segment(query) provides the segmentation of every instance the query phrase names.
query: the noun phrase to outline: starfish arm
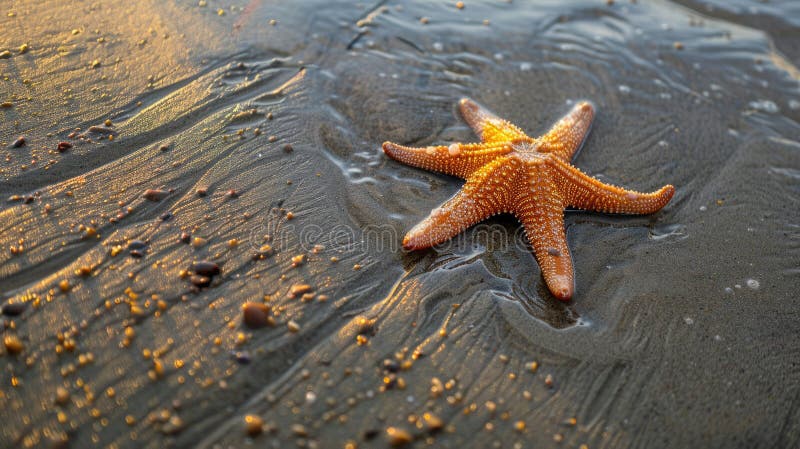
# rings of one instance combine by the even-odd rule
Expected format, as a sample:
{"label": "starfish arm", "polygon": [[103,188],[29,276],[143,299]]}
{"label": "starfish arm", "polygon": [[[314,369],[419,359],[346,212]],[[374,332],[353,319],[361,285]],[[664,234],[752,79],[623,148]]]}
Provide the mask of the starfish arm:
{"label": "starfish arm", "polygon": [[389,142],[385,142],[382,147],[385,153],[392,158],[406,164],[425,169],[465,178],[496,158],[511,151],[511,147],[506,144],[466,144],[454,143],[448,146],[432,146],[420,148],[406,147]]}
{"label": "starfish arm", "polygon": [[429,216],[410,230],[403,239],[404,249],[411,250],[427,248],[448,240],[473,225],[495,214],[508,211],[513,192],[512,183],[504,182],[514,178],[520,162],[501,157],[490,163],[473,175],[458,193],[442,205],[431,212]]}
{"label": "starfish arm", "polygon": [[569,113],[562,118],[544,135],[536,139],[538,144],[537,151],[544,153],[549,153],[553,154],[565,162],[569,162],[580,148],[585,140],[590,130],[594,115],[594,108],[589,102],[578,102]]}
{"label": "starfish arm", "polygon": [[648,193],[643,193],[625,189],[604,183],[583,173],[578,169],[558,160],[551,160],[551,164],[559,174],[563,182],[561,188],[569,205],[580,209],[609,213],[632,214],[649,214],[658,211],[668,203],[674,194],[675,188],[671,185],[666,185],[654,192]]}
{"label": "starfish arm", "polygon": [[539,265],[546,284],[553,295],[560,300],[567,301],[571,298],[574,292],[574,277],[572,260],[567,243],[563,212],[563,202],[557,197],[542,195],[534,195],[517,203],[515,214],[522,223],[527,237],[532,246],[535,257]]}
{"label": "starfish arm", "polygon": [[483,142],[507,142],[517,140],[533,140],[517,127],[509,122],[501,119],[469,98],[462,98],[459,102],[459,107],[461,114],[464,119]]}

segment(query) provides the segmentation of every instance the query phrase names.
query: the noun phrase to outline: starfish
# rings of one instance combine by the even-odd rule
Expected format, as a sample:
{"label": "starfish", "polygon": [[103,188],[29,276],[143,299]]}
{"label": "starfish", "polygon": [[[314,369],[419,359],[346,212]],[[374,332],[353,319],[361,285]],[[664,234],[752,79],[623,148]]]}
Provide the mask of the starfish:
{"label": "starfish", "polygon": [[594,117],[594,108],[589,102],[579,102],[545,134],[532,139],[516,126],[500,118],[471,100],[464,97],[459,103],[460,114],[480,138],[481,143],[462,143],[414,148],[386,142],[382,146],[385,153],[392,158],[409,165],[467,179],[462,189],[408,232],[403,241],[404,249],[411,250],[427,248],[448,240],[473,225],[499,213],[511,213],[521,221],[547,286],[556,298],[568,302],[575,290],[572,259],[567,244],[564,222],[564,209],[568,207],[607,213],[630,214],[648,214],[658,211],[670,201],[675,190],[671,184],[651,193],[641,193],[606,184],[582,172],[569,162],[584,143]]}

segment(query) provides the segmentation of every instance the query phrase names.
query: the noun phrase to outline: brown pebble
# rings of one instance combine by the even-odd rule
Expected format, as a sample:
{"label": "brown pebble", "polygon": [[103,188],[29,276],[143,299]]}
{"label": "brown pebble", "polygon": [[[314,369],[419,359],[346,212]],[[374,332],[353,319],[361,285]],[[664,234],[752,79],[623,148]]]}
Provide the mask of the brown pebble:
{"label": "brown pebble", "polygon": [[387,439],[390,445],[394,447],[401,447],[407,445],[413,441],[413,436],[407,431],[403,429],[394,427],[389,427],[386,429]]}
{"label": "brown pebble", "polygon": [[201,187],[196,190],[196,194],[200,197],[206,197],[208,193],[207,188],[203,187]]}
{"label": "brown pebble", "polygon": [[304,437],[308,436],[308,432],[306,428],[301,424],[294,424],[291,426],[291,430],[294,435],[300,437]]}
{"label": "brown pebble", "polygon": [[294,298],[298,296],[311,291],[312,287],[308,284],[295,284],[290,287],[289,293],[289,297]]}
{"label": "brown pebble", "polygon": [[244,419],[245,423],[245,431],[247,435],[251,437],[255,437],[259,435],[263,432],[263,420],[260,416],[254,415],[246,415]]}
{"label": "brown pebble", "polygon": [[70,394],[68,390],[62,386],[58,386],[56,390],[54,401],[57,404],[62,406],[67,404],[70,398]]}
{"label": "brown pebble", "polygon": [[10,303],[5,304],[2,308],[2,314],[8,316],[17,316],[21,314],[25,311],[27,307],[27,303],[23,302],[16,302]]}
{"label": "brown pebble", "polygon": [[60,290],[64,293],[68,292],[71,288],[71,286],[68,280],[64,279],[65,280],[60,281],[58,285]]}
{"label": "brown pebble", "polygon": [[11,354],[17,354],[21,352],[24,348],[24,346],[20,339],[15,335],[5,335],[3,339],[4,344],[7,351]]}
{"label": "brown pebble", "polygon": [[67,150],[72,148],[73,146],[72,144],[68,142],[62,141],[57,146],[57,151],[61,152],[62,153],[67,151]]}
{"label": "brown pebble", "polygon": [[13,107],[13,103],[8,101],[6,101],[1,103],[0,104],[0,108],[9,108]]}
{"label": "brown pebble", "polygon": [[197,261],[192,263],[191,269],[195,274],[208,277],[212,277],[220,274],[220,269],[219,265],[213,262],[204,260],[202,261]]}
{"label": "brown pebble", "polygon": [[191,240],[191,234],[190,234],[187,232],[182,232],[179,237],[180,242],[188,244]]}
{"label": "brown pebble", "polygon": [[246,302],[243,306],[243,321],[246,326],[255,329],[261,328],[274,325],[274,319],[269,315],[270,311],[270,307],[262,303],[250,302]]}
{"label": "brown pebble", "polygon": [[296,322],[292,320],[291,320],[287,322],[287,327],[290,332],[294,333],[299,332],[301,328],[299,324]]}
{"label": "brown pebble", "polygon": [[284,152],[289,153],[293,152],[293,146],[290,144],[286,144],[285,146],[284,144],[283,150]]}
{"label": "brown pebble", "polygon": [[673,45],[676,50],[682,50],[684,47],[682,43],[677,41],[673,43]]}
{"label": "brown pebble", "polygon": [[304,254],[300,254],[300,255],[293,256],[291,260],[292,262],[292,267],[297,267],[303,264],[304,263],[306,258]]}
{"label": "brown pebble", "polygon": [[463,1],[458,1],[455,6],[459,9],[463,9],[464,7],[465,6]]}
{"label": "brown pebble", "polygon": [[10,51],[9,50],[5,50],[1,52],[0,53],[0,59],[7,59],[11,57],[12,55]]}
{"label": "brown pebble", "polygon": [[274,135],[270,135],[268,139],[269,142],[272,143],[276,142],[278,139],[278,137]]}
{"label": "brown pebble", "polygon": [[165,152],[169,150],[170,149],[169,145],[165,144],[163,144],[159,146],[159,150],[162,152]]}
{"label": "brown pebble", "polygon": [[210,285],[211,283],[211,278],[206,276],[197,275],[193,275],[191,276],[190,277],[190,282],[194,285],[198,287],[206,287]]}
{"label": "brown pebble", "polygon": [[158,202],[166,197],[170,193],[166,191],[158,189],[147,189],[142,195],[142,197],[150,201]]}
{"label": "brown pebble", "polygon": [[201,237],[194,237],[194,238],[191,243],[192,246],[196,248],[200,248],[208,243],[207,239],[205,239]]}
{"label": "brown pebble", "polygon": [[238,192],[234,189],[231,189],[227,191],[226,194],[229,198],[237,198],[240,196]]}
{"label": "brown pebble", "polygon": [[94,126],[90,126],[87,130],[87,133],[95,133],[99,134],[110,135],[116,134],[118,133],[114,130],[103,126],[93,125]]}
{"label": "brown pebble", "polygon": [[12,145],[13,148],[19,148],[25,145],[26,143],[26,139],[22,136],[21,136],[13,142]]}
{"label": "brown pebble", "polygon": [[428,430],[428,431],[433,432],[440,430],[444,427],[444,423],[441,418],[431,413],[423,413],[423,419]]}

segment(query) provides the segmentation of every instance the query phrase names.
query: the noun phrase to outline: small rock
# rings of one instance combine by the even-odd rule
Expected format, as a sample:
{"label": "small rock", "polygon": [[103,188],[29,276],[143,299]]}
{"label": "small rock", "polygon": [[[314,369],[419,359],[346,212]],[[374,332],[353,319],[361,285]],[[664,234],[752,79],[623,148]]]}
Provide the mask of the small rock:
{"label": "small rock", "polygon": [[291,426],[291,430],[294,435],[300,437],[306,437],[308,436],[308,432],[306,428],[301,424],[294,424]]}
{"label": "small rock", "polygon": [[17,316],[21,314],[25,311],[27,307],[27,303],[23,302],[17,302],[13,303],[9,303],[5,304],[2,308],[2,314],[8,316]]}
{"label": "small rock", "polygon": [[226,194],[229,198],[234,199],[240,197],[239,192],[234,189],[231,189],[227,191]]}
{"label": "small rock", "polygon": [[190,277],[190,282],[194,285],[198,287],[206,287],[210,285],[211,283],[211,278],[206,276],[198,275],[193,275],[191,276]]}
{"label": "small rock", "polygon": [[200,197],[206,197],[208,192],[206,187],[201,187],[196,190],[196,194]]}
{"label": "small rock", "polygon": [[233,355],[237,362],[241,364],[249,364],[252,360],[249,352],[245,351],[237,351],[233,353]]}
{"label": "small rock", "polygon": [[179,238],[180,242],[187,244],[189,244],[191,241],[191,234],[190,234],[187,232],[182,232]]}
{"label": "small rock", "polygon": [[220,274],[220,269],[219,265],[213,262],[205,260],[201,261],[192,262],[191,271],[201,276],[212,277]]}
{"label": "small rock", "polygon": [[68,390],[62,386],[58,386],[56,390],[55,399],[54,397],[54,402],[59,405],[66,405],[70,398],[70,394]]}
{"label": "small rock", "polygon": [[245,431],[247,435],[251,437],[255,437],[259,435],[263,432],[263,420],[260,416],[254,415],[246,415],[244,419],[245,423]]}
{"label": "small rock", "polygon": [[7,59],[11,57],[12,55],[10,51],[9,50],[5,50],[1,52],[0,53],[0,59]]}
{"label": "small rock", "polygon": [[6,335],[3,339],[4,344],[7,351],[11,354],[18,354],[24,349],[24,345],[18,337],[14,335]]}
{"label": "small rock", "polygon": [[248,302],[243,305],[243,321],[246,326],[255,329],[274,325],[274,319],[269,315],[270,307],[262,303]]}
{"label": "small rock", "polygon": [[61,152],[62,153],[67,151],[67,150],[72,148],[73,146],[72,144],[68,142],[62,141],[57,146],[57,151]]}
{"label": "small rock", "polygon": [[141,240],[135,239],[136,240],[131,240],[128,245],[128,249],[131,250],[141,250],[146,249],[147,245],[147,243]]}
{"label": "small rock", "polygon": [[427,428],[430,432],[434,432],[440,430],[444,427],[444,423],[441,418],[431,413],[423,413],[423,420]]}
{"label": "small rock", "polygon": [[143,193],[142,197],[150,201],[158,202],[165,198],[169,193],[168,191],[157,189],[148,189]]}
{"label": "small rock", "polygon": [[401,447],[407,445],[413,441],[413,436],[407,431],[403,429],[394,427],[389,427],[386,429],[387,439],[390,445],[394,447]]}
{"label": "small rock", "polygon": [[293,284],[290,288],[288,297],[294,298],[308,292],[312,290],[312,287],[308,284]]}
{"label": "small rock", "polygon": [[130,256],[134,258],[140,258],[144,257],[145,254],[146,253],[142,250],[135,249],[130,251]]}
{"label": "small rock", "polygon": [[26,143],[26,139],[22,136],[21,136],[13,142],[12,145],[13,148],[19,148],[25,145]]}

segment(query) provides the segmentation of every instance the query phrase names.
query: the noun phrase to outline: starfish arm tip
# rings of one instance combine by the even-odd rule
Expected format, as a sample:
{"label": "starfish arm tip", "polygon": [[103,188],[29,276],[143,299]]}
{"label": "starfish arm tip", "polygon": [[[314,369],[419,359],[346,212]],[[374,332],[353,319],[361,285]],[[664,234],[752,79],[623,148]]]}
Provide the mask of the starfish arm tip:
{"label": "starfish arm tip", "polygon": [[556,275],[549,279],[547,283],[549,289],[554,296],[561,301],[567,302],[571,299],[574,293],[574,281],[570,276],[562,275]]}
{"label": "starfish arm tip", "polygon": [[402,244],[403,249],[407,251],[412,251],[417,250],[422,248],[415,240],[411,234],[412,233],[408,233],[403,239]]}

